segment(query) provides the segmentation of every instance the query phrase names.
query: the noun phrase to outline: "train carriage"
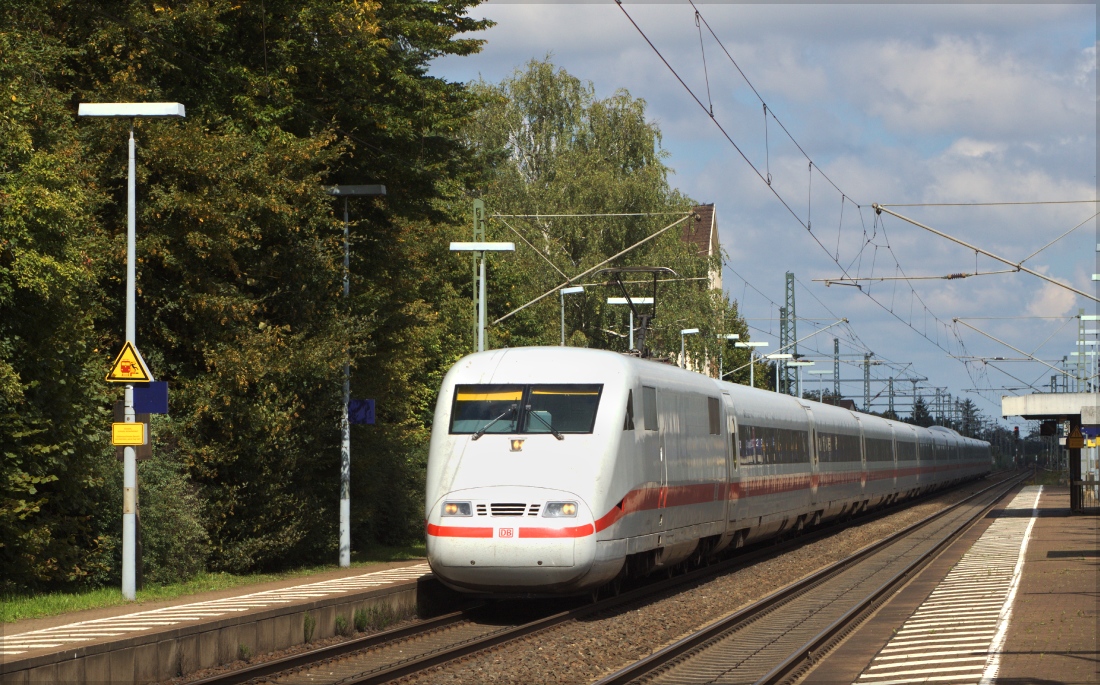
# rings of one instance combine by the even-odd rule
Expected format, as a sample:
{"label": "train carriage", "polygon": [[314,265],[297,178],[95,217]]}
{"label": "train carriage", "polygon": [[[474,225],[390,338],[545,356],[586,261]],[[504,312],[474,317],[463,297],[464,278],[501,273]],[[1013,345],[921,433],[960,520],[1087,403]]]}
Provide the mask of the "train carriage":
{"label": "train carriage", "polygon": [[500,349],[468,356],[451,368],[440,390],[430,446],[425,513],[429,564],[439,579],[458,590],[503,596],[583,593],[627,574],[642,574],[750,540],[767,537],[989,471],[989,444],[963,438],[946,429],[922,429],[831,406],[716,380],[669,365],[610,352],[559,347]]}

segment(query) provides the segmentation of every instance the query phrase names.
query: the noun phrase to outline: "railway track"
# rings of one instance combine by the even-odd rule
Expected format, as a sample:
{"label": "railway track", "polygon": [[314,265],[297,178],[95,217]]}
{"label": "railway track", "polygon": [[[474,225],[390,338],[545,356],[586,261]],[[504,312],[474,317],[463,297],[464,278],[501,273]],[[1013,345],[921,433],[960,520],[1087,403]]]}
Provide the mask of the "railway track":
{"label": "railway track", "polygon": [[622,685],[626,683],[685,684],[697,683],[752,684],[759,685],[794,681],[891,595],[893,590],[932,560],[936,555],[988,512],[997,502],[1023,479],[1011,478],[995,484],[954,505],[762,599],[637,662],[598,681],[596,685]]}
{"label": "railway track", "polygon": [[[843,524],[833,524],[780,543],[763,543],[741,551],[736,557],[687,573],[644,585],[596,602],[577,599],[482,605],[396,629],[202,679],[191,685],[234,685],[242,683],[278,683],[282,685],[354,684],[361,685],[389,682],[564,623],[638,604],[645,604],[711,578],[782,554],[796,547],[834,533]],[[856,519],[860,524],[896,512],[896,507],[887,507]],[[954,506],[915,525],[921,526],[958,507]],[[642,675],[641,671],[635,675],[607,682],[627,682]]]}

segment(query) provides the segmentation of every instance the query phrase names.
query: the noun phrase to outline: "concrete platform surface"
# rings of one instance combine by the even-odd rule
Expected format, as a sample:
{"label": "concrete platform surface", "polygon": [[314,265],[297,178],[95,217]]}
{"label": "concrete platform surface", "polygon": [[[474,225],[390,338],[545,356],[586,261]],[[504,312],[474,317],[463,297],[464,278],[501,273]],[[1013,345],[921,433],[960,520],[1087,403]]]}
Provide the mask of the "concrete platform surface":
{"label": "concrete platform surface", "polygon": [[236,660],[239,653],[261,654],[305,642],[307,630],[316,639],[334,636],[339,615],[350,625],[355,610],[383,606],[397,613],[416,611],[427,586],[437,585],[425,560],[415,560],[333,571],[286,580],[269,582],[164,601],[113,607],[0,625],[0,685],[61,682],[84,683],[150,683]]}
{"label": "concrete platform surface", "polygon": [[1100,596],[1100,518],[1069,514],[1069,488],[1044,486],[1040,495],[1034,486],[1006,496],[993,511],[899,591],[800,682],[819,685],[931,683],[1071,684],[1100,682],[1100,655],[1097,644],[1098,606]]}

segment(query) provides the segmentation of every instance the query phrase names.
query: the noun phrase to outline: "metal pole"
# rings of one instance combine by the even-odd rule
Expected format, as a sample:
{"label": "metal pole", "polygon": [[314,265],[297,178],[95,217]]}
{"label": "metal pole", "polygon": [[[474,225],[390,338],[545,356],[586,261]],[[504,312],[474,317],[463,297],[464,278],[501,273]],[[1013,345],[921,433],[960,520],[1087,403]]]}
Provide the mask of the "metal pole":
{"label": "metal pole", "polygon": [[629,312],[629,324],[630,328],[629,333],[629,346],[630,350],[635,350],[634,337],[634,323],[633,308]]}
{"label": "metal pole", "polygon": [[[136,599],[136,537],[137,483],[136,449],[128,445],[124,450],[123,533],[122,566],[122,593],[124,598],[132,601]],[[136,284],[136,197],[135,142],[133,132],[133,120],[131,124],[128,151],[128,205],[126,291],[126,340],[136,346]],[[125,423],[133,423],[136,418],[134,408],[134,386],[126,383],[124,401]]]}
{"label": "metal pole", "polygon": [[777,359],[775,360],[776,374],[776,390],[777,394],[780,390],[780,380],[779,369],[781,360]]}
{"label": "metal pole", "polygon": [[750,387],[754,387],[754,349],[750,347]]}
{"label": "metal pole", "polygon": [[680,367],[685,369],[685,348],[684,339],[685,337],[683,333],[681,333],[681,344]]}
{"label": "metal pole", "polygon": [[486,256],[485,252],[479,252],[480,261],[479,268],[478,323],[478,353],[485,350],[486,301]]}
{"label": "metal pole", "polygon": [[840,392],[840,363],[839,340],[840,339],[834,338],[834,358],[833,362],[834,382],[834,395],[839,399],[841,395]]}
{"label": "metal pole", "polygon": [[[339,566],[350,567],[350,460],[350,434],[349,415],[350,393],[350,367],[349,350],[345,348],[343,391],[343,403],[341,421],[342,438],[341,457],[339,524]],[[343,295],[347,304],[350,293],[349,225],[348,198],[344,197],[344,252]]]}
{"label": "metal pole", "polygon": [[561,341],[560,345],[565,347],[564,309],[564,290],[559,290],[561,302]]}
{"label": "metal pole", "polygon": [[863,411],[869,411],[870,397],[870,377],[869,373],[870,359],[871,354],[866,352],[864,362],[864,404]]}

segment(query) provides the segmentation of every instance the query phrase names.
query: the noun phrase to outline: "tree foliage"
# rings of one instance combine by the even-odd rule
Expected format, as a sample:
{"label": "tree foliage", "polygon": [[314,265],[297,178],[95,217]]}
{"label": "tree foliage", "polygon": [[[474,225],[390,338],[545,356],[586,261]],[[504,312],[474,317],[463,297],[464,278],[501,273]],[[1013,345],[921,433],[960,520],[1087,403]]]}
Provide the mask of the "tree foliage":
{"label": "tree foliage", "polygon": [[[101,374],[122,343],[127,120],[76,120],[77,102],[179,101],[188,107],[184,121],[138,120],[138,345],[158,378],[171,383],[171,417],[157,425],[155,451],[166,461],[142,492],[153,501],[155,485],[187,487],[209,537],[211,566],[231,570],[272,567],[318,557],[335,548],[340,373],[347,352],[357,367],[371,370],[387,427],[366,439],[381,457],[402,457],[390,466],[389,502],[414,498],[419,446],[424,435],[424,393],[401,392],[400,383],[446,361],[434,305],[423,297],[427,281],[417,231],[448,220],[445,198],[460,191],[473,166],[456,134],[477,103],[464,86],[427,76],[428,61],[442,54],[468,54],[481,43],[463,35],[486,25],[466,17],[467,0],[373,2],[294,0],[136,3],[128,0],[12,0],[0,9],[0,70],[6,90],[0,108],[0,366],[0,526],[4,580],[8,590],[109,575],[116,548],[118,466],[106,441],[110,406],[120,390],[105,387]],[[349,301],[340,300],[342,223],[325,184],[385,182],[391,194],[383,201],[355,201],[355,272],[368,274]],[[372,531],[376,538],[408,535],[406,524]],[[365,472],[356,482],[361,491],[372,483]]]}
{"label": "tree foliage", "polygon": [[[657,310],[648,345],[663,356],[679,354],[681,328],[698,327],[701,333],[687,341],[688,358],[697,369],[709,365],[717,372],[718,333],[736,333],[748,340],[747,330],[733,303],[708,285],[710,272],[721,267],[721,254],[700,257],[695,246],[681,239],[686,218],[696,203],[670,186],[658,126],[646,118],[646,103],[621,89],[603,100],[595,96],[594,87],[546,61],[533,60],[499,84],[477,83],[473,89],[486,103],[464,132],[469,145],[488,161],[485,184],[478,190],[492,216],[488,226],[493,239],[516,242],[515,254],[492,258],[489,296],[491,320],[500,318],[567,281],[587,287],[583,295],[568,295],[565,303],[566,335],[571,344],[623,351],[629,349],[628,310],[605,301],[623,294],[607,285],[607,276],[577,276],[627,250],[607,266],[666,266],[679,274],[659,284]],[[512,314],[490,330],[490,340],[497,346],[560,344],[561,297],[555,294]],[[748,363],[748,352],[724,344],[726,370]],[[628,284],[632,298],[652,295],[648,282]],[[747,367],[733,377],[747,383]],[[659,237],[632,247],[669,226]]]}
{"label": "tree foliage", "polygon": [[[107,440],[112,403],[122,395],[102,378],[123,341],[127,143],[131,121],[76,118],[79,102],[178,101],[188,107],[185,120],[137,120],[137,344],[158,379],[170,382],[170,415],[154,421],[154,459],[140,466],[148,575],[154,581],[178,580],[204,567],[241,572],[336,557],[340,394],[344,360],[352,366],[352,396],[376,398],[379,423],[352,429],[353,547],[408,541],[420,534],[423,472],[437,388],[448,366],[473,347],[470,264],[448,252],[448,242],[468,237],[470,199],[482,196],[493,214],[544,216],[492,218],[489,238],[519,242],[516,254],[492,259],[489,293],[494,320],[565,281],[586,284],[586,293],[565,302],[569,344],[627,350],[626,310],[606,305],[606,278],[576,276],[671,225],[666,231],[609,264],[670,266],[679,276],[663,284],[649,346],[670,358],[679,352],[681,328],[702,329],[686,341],[688,363],[697,368],[734,370],[748,361],[748,352],[715,339],[718,333],[749,334],[733,303],[709,283],[721,255],[702,256],[679,236],[694,202],[670,186],[658,127],[646,118],[645,103],[622,91],[600,100],[589,85],[544,61],[531,63],[501,84],[451,84],[427,75],[431,58],[475,51],[481,42],[466,35],[487,25],[465,16],[473,0],[290,0],[137,3],[130,0],[10,0],[0,13],[0,279],[0,592],[117,580],[121,469]],[[545,298],[490,328],[493,347],[559,343],[560,299]],[[351,296],[342,297],[344,205],[326,185],[385,183],[388,196],[349,200]],[[768,366],[759,364],[756,385],[768,387]],[[622,217],[547,217],[546,214],[612,214]],[[730,377],[746,383],[747,367]],[[650,293],[630,283],[632,296]]]}

